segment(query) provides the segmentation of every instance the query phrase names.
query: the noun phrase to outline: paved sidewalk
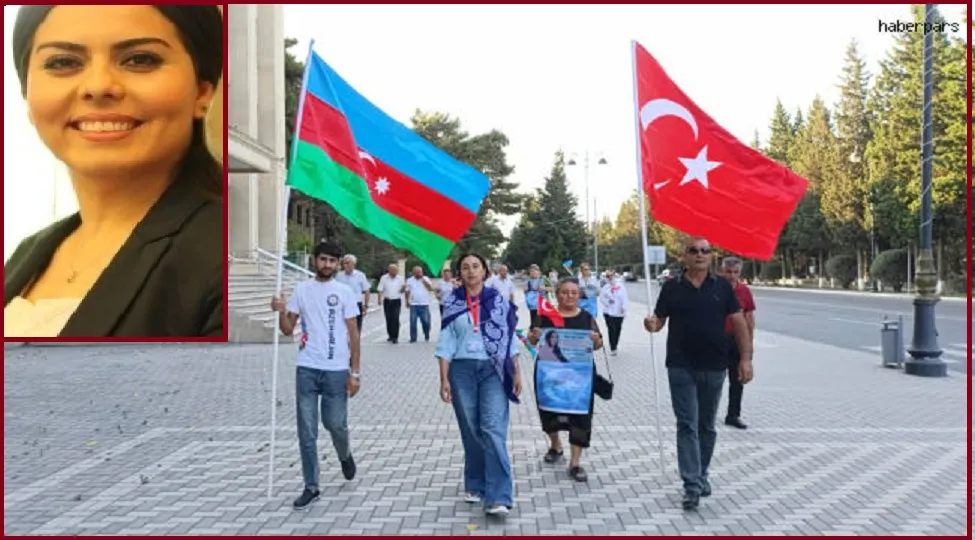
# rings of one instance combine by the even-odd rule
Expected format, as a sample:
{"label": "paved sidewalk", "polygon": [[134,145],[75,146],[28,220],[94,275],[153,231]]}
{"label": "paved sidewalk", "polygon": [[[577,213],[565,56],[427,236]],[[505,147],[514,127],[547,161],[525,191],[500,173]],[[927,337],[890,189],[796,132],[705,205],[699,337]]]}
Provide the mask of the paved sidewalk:
{"label": "paved sidewalk", "polygon": [[294,512],[289,506],[302,487],[294,423],[294,346],[284,346],[281,356],[274,497],[266,499],[271,347],[203,345],[27,348],[4,350],[4,534],[627,534],[964,534],[966,513],[966,381],[962,375],[930,381],[880,367],[877,357],[758,332],[755,382],[746,388],[744,407],[747,432],[721,427],[713,469],[714,493],[695,514],[682,512],[674,449],[674,431],[663,371],[663,335],[654,338],[661,398],[666,475],[660,475],[648,335],[639,327],[646,307],[635,304],[624,326],[620,356],[611,359],[617,391],[613,402],[597,401],[593,447],[582,459],[591,476],[587,485],[570,481],[564,469],[540,461],[546,448],[529,383],[521,406],[513,406],[510,444],[516,483],[516,508],[506,521],[486,520],[482,511],[460,501],[462,450],[451,407],[440,403],[432,343],[409,344],[405,313],[400,345],[386,344],[381,315],[367,316],[363,355],[363,389],[351,405],[352,441],[360,472],[353,482],[344,482],[327,435],[321,433],[323,499],[306,512]]}

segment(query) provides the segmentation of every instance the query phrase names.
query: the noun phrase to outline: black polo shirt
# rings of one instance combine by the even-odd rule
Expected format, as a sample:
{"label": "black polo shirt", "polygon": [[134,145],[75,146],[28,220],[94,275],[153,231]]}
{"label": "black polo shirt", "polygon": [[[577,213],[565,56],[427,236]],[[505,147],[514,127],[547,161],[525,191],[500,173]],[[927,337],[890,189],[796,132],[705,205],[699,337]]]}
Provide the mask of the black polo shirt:
{"label": "black polo shirt", "polygon": [[698,288],[682,274],[663,285],[654,310],[657,318],[668,318],[666,366],[672,368],[684,367],[696,370],[711,371],[726,370],[729,365],[729,344],[725,331],[726,316],[742,311],[733,290],[728,280],[709,273]]}

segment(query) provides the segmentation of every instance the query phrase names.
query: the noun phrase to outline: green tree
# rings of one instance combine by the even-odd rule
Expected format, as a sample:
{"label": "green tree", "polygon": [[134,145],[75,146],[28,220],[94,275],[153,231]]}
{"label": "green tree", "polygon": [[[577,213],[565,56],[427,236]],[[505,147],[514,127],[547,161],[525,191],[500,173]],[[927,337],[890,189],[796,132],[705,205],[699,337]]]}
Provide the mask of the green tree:
{"label": "green tree", "polygon": [[769,139],[765,153],[769,157],[783,164],[788,164],[789,154],[795,138],[795,128],[788,114],[780,100],[777,100],[770,126],[770,134]]}
{"label": "green tree", "polygon": [[848,46],[845,54],[840,101],[836,106],[837,158],[838,173],[833,179],[822,186],[822,208],[830,227],[835,245],[847,246],[859,250],[869,247],[869,231],[872,224],[868,201],[869,187],[863,155],[871,138],[870,125],[871,121],[867,107],[869,79],[865,61],[858,49],[857,44],[854,40]]}
{"label": "green tree", "polygon": [[411,120],[414,131],[450,155],[487,175],[491,183],[491,188],[481,207],[476,220],[466,235],[456,244],[451,259],[463,252],[474,251],[492,259],[499,255],[498,248],[506,239],[498,224],[498,217],[516,215],[522,210],[523,196],[515,192],[517,184],[507,180],[515,169],[508,163],[505,150],[509,143],[508,137],[496,130],[473,136],[463,130],[460,120],[443,113],[416,110]]}
{"label": "green tree", "polygon": [[564,154],[560,151],[556,153],[552,169],[540,193],[538,213],[530,218],[538,230],[536,238],[540,253],[545,254],[539,262],[545,270],[561,267],[562,260],[573,259],[577,264],[585,258],[587,238],[585,223],[577,217],[578,199],[569,191],[565,171]]}

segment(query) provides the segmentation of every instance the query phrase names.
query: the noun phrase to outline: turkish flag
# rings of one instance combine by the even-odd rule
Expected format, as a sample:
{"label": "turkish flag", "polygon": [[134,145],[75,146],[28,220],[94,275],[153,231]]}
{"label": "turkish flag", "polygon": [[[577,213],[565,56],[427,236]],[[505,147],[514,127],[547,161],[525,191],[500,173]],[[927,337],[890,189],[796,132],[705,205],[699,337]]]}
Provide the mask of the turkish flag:
{"label": "turkish flag", "polygon": [[[782,230],[807,188],[808,181],[738,140],[705,113],[671,80],[657,61],[639,44],[633,41],[634,69],[641,169],[644,192],[648,194],[653,218],[685,233],[706,238],[713,244],[742,256],[765,260],[772,258]],[[714,80],[715,85],[734,84],[730,81]]]}
{"label": "turkish flag", "polygon": [[564,327],[564,319],[554,306],[550,304],[543,294],[539,294],[538,299],[538,315],[547,317],[556,327],[560,328]]}

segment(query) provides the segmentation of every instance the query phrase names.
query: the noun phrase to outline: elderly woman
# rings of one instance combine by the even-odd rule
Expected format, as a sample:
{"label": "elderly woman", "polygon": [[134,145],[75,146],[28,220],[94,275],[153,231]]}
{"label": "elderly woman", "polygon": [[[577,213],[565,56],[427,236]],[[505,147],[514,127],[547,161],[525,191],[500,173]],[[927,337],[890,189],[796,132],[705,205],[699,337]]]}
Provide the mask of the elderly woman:
{"label": "elderly woman", "polygon": [[[586,471],[581,467],[580,462],[583,450],[590,447],[594,397],[591,384],[589,397],[590,403],[588,414],[569,414],[555,413],[539,409],[542,427],[549,440],[549,449],[544,458],[545,463],[555,463],[562,459],[564,455],[559,435],[560,431],[568,431],[571,451],[568,473],[571,478],[582,483],[588,480]],[[587,311],[579,308],[580,290],[579,280],[570,277],[562,279],[556,286],[557,310],[560,321],[553,321],[551,316],[539,313],[539,326],[531,329],[527,340],[533,345],[537,345],[541,335],[541,328],[560,328],[592,331],[593,350],[599,350],[604,344],[594,317]],[[536,362],[536,382],[538,363]],[[595,375],[595,364],[592,371]]]}
{"label": "elderly woman", "polygon": [[616,357],[623,322],[628,304],[628,296],[625,286],[617,280],[614,270],[610,269],[606,272],[607,282],[602,288],[599,297],[599,304],[604,316],[609,335],[610,354]]}
{"label": "elderly woman", "polygon": [[578,280],[580,288],[580,298],[578,304],[580,308],[588,312],[594,317],[598,317],[598,298],[601,286],[599,278],[592,271],[589,263],[584,263],[579,267],[580,273]]}
{"label": "elderly woman", "polygon": [[[223,19],[218,6],[88,5],[37,5],[20,7],[12,33],[13,60],[31,122],[44,146],[67,167],[80,212],[54,223],[23,241],[4,265],[4,338],[42,337],[224,337],[224,220],[222,167],[206,146],[205,121],[223,70]],[[6,178],[5,182],[33,182],[29,178]]]}
{"label": "elderly woman", "polygon": [[445,298],[444,313],[435,354],[440,364],[440,397],[446,403],[452,403],[458,423],[465,455],[464,477],[466,502],[473,504],[480,502],[488,515],[506,516],[513,505],[513,479],[507,448],[507,435],[509,420],[509,401],[517,403],[521,390],[521,375],[517,359],[519,351],[518,341],[514,338],[517,325],[516,309],[502,293],[484,285],[488,267],[484,258],[476,254],[466,254],[458,259],[458,272],[464,285],[455,289]]}

